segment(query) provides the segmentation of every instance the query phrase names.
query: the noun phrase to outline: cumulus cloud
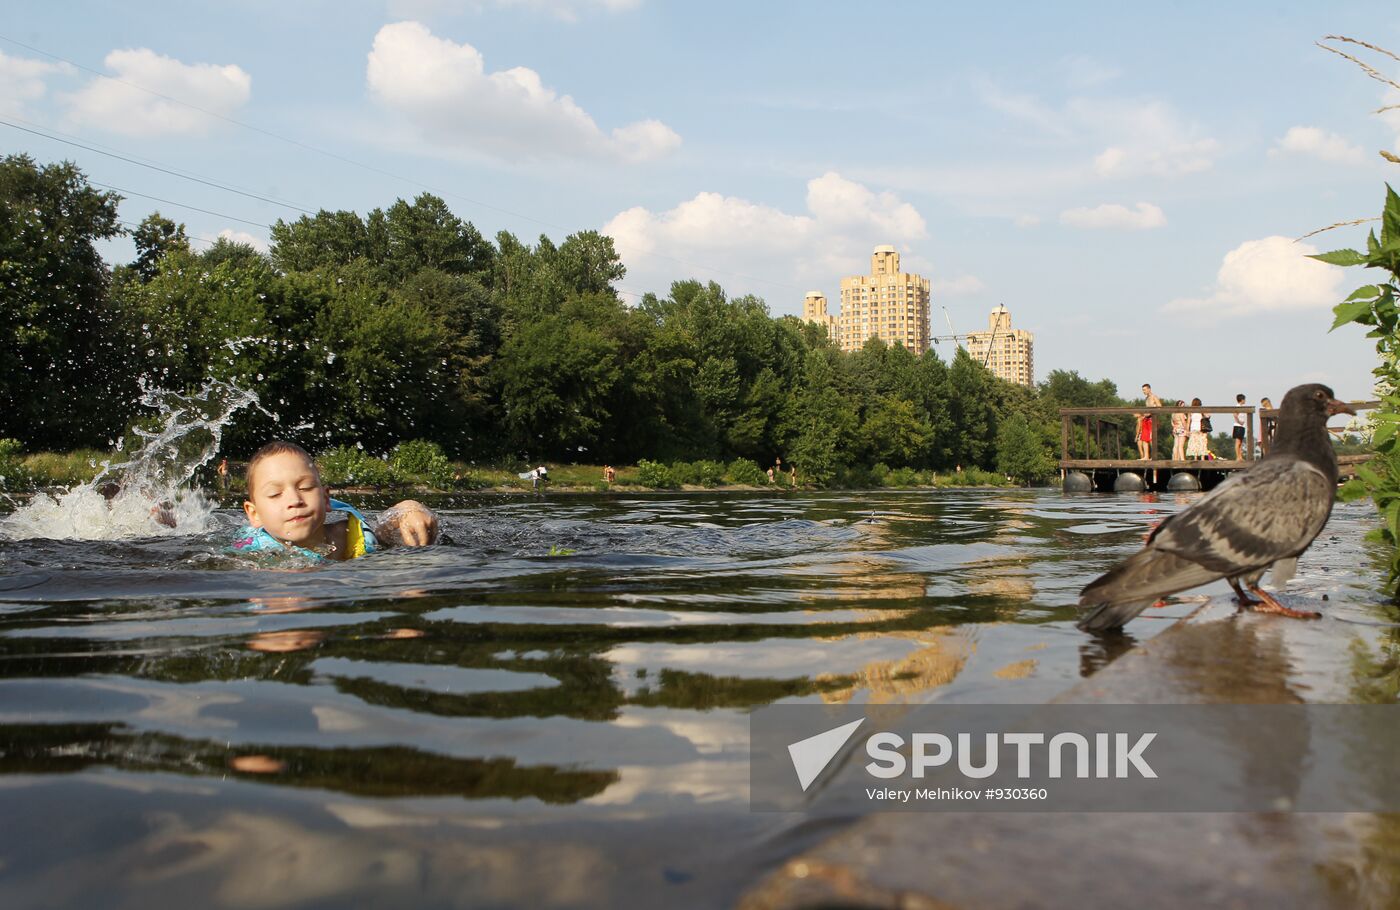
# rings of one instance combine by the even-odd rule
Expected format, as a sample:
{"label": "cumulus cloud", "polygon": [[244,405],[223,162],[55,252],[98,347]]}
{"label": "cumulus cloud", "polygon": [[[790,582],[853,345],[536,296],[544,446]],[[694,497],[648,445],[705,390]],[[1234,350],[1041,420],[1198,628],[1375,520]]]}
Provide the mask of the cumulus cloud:
{"label": "cumulus cloud", "polygon": [[[187,64],[145,48],[112,51],[104,62],[115,78],[97,78],[76,92],[66,96],[69,117],[73,122],[127,135],[148,136],[208,133],[219,121],[193,106],[227,118],[248,101],[251,93],[251,76],[237,65]],[[164,95],[185,103],[180,105],[157,95]]]}
{"label": "cumulus cloud", "polygon": [[[745,199],[704,191],[668,210],[657,212],[639,206],[618,213],[602,229],[613,238],[628,269],[629,282],[642,289],[664,292],[673,280],[692,277],[716,280],[732,292],[756,292],[773,302],[775,311],[794,311],[808,288],[822,288],[834,300],[841,276],[867,272],[873,246],[888,243],[904,246],[928,236],[925,220],[912,205],[887,192],[877,192],[831,171],[807,182],[806,212],[794,213]],[[954,279],[961,292],[970,292],[982,284],[972,275]]]}
{"label": "cumulus cloud", "polygon": [[1341,136],[1315,127],[1294,126],[1268,151],[1271,157],[1292,154],[1304,155],[1335,163],[1358,164],[1364,160],[1364,152],[1360,147],[1350,143]]}
{"label": "cumulus cloud", "polygon": [[245,231],[226,228],[218,232],[217,237],[231,242],[249,245],[262,252],[267,252],[269,248],[266,239],[256,236]]}
{"label": "cumulus cloud", "polygon": [[680,147],[681,137],[659,120],[644,120],[604,132],[572,98],[546,86],[538,72],[522,66],[488,73],[482,54],[470,45],[436,37],[420,22],[406,21],[383,26],[376,35],[368,57],[367,82],[371,96],[384,107],[403,116],[424,139],[442,148],[466,147],[503,159],[602,156],[636,163],[661,157]]}
{"label": "cumulus cloud", "polygon": [[1104,204],[1093,208],[1083,207],[1066,210],[1060,214],[1060,222],[1069,226],[1086,229],[1142,230],[1163,227],[1167,222],[1165,215],[1159,206],[1140,201],[1133,209],[1117,204]]}
{"label": "cumulus cloud", "polygon": [[1214,285],[1206,296],[1195,298],[1178,298],[1166,304],[1163,311],[1216,316],[1241,316],[1262,313],[1330,308],[1338,301],[1343,274],[1341,270],[1305,257],[1319,251],[1314,247],[1279,235],[1245,242],[1225,255]]}
{"label": "cumulus cloud", "polygon": [[1035,214],[1024,213],[1016,216],[1013,220],[1014,225],[1019,228],[1029,228],[1038,226],[1041,222],[1041,218]]}
{"label": "cumulus cloud", "polygon": [[73,68],[66,64],[53,64],[31,59],[8,56],[0,51],[0,112],[11,114],[23,114],[25,103],[40,100],[47,92],[46,77],[54,74],[68,74],[73,72]]}

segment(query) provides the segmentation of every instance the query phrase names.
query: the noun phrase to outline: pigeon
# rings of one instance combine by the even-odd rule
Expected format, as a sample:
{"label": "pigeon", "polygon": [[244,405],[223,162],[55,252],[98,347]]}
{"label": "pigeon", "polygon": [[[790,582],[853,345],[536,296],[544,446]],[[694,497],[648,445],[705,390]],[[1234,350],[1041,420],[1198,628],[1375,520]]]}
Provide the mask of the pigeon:
{"label": "pigeon", "polygon": [[[1350,406],[1336,399],[1330,387],[1310,383],[1292,388],[1282,401],[1274,441],[1267,455],[1251,468],[1235,474],[1189,508],[1168,518],[1151,533],[1143,549],[1082,589],[1078,605],[1089,609],[1076,624],[1082,631],[1101,632],[1120,628],[1161,597],[1226,578],[1243,607],[1298,618],[1317,618],[1320,614],[1288,608],[1258,585],[1263,574],[1273,566],[1272,584],[1277,588],[1293,576],[1297,560],[1323,528],[1330,516],[1339,475],[1337,460],[1326,430],[1327,419],[1339,413],[1356,414]],[[1242,589],[1242,584],[1260,599],[1250,599]]]}

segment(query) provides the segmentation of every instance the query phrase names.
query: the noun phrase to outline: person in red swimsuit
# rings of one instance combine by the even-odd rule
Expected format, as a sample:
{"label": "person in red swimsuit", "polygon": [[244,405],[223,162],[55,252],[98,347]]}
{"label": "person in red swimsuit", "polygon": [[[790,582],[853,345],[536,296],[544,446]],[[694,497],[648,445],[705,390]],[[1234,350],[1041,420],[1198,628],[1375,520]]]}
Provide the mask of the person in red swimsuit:
{"label": "person in red swimsuit", "polygon": [[[1154,436],[1154,421],[1151,414],[1138,414],[1138,421],[1136,438],[1140,460],[1149,460],[1152,456],[1152,451]],[[1146,406],[1152,408],[1162,407],[1161,401],[1152,391],[1150,384],[1143,384],[1142,389]]]}

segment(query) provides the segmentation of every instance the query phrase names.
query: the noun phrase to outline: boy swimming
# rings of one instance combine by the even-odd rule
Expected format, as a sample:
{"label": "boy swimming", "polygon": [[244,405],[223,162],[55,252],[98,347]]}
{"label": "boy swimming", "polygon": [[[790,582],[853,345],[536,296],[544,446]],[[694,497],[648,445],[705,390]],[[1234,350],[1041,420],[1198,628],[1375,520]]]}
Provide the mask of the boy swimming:
{"label": "boy swimming", "polygon": [[[375,528],[355,507],[331,498],[310,455],[302,447],[283,441],[272,441],[257,451],[250,459],[246,474],[248,498],[243,507],[249,524],[240,531],[233,548],[242,551],[285,551],[321,559],[347,560],[363,556],[378,549],[399,544],[418,547],[435,541],[438,529],[436,516],[425,506],[413,500],[401,501],[386,511]],[[332,512],[346,513],[346,520],[328,520]]]}

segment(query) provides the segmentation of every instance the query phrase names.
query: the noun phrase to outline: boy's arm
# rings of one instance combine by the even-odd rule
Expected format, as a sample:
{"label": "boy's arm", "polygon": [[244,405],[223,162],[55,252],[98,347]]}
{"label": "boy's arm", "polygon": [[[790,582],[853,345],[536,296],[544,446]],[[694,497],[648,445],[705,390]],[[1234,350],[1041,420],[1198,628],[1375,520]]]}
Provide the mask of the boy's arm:
{"label": "boy's arm", "polygon": [[439,528],[436,515],[421,503],[411,500],[406,500],[396,504],[382,514],[374,530],[375,535],[386,547],[398,545],[419,546],[431,544],[436,540]]}

